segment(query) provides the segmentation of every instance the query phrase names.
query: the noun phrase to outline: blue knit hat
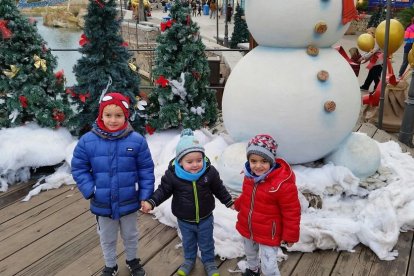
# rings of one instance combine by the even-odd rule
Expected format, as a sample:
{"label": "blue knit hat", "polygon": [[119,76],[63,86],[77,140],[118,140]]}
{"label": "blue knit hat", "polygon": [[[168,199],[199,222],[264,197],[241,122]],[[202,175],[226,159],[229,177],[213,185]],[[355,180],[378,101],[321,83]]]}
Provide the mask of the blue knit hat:
{"label": "blue knit hat", "polygon": [[178,143],[176,149],[176,160],[179,161],[187,154],[191,152],[200,152],[204,154],[204,148],[197,139],[194,135],[192,130],[190,129],[184,129],[181,133],[181,137],[179,142]]}

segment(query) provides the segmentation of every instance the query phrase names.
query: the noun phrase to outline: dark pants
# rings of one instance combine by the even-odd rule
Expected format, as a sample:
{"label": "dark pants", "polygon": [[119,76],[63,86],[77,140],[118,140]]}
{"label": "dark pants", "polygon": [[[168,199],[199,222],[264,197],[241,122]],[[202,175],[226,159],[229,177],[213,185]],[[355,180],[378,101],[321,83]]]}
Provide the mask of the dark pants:
{"label": "dark pants", "polygon": [[374,92],[380,80],[380,78],[382,70],[382,65],[375,65],[370,69],[368,74],[364,83],[360,88],[368,91],[373,80],[375,84],[374,86],[374,90],[373,90]]}
{"label": "dark pants", "polygon": [[402,77],[402,76],[406,70],[406,69],[408,65],[408,53],[404,53],[403,56],[403,60],[400,68],[398,77]]}
{"label": "dark pants", "polygon": [[182,241],[184,253],[184,258],[190,260],[195,260],[197,255],[197,248],[199,248],[201,253],[201,259],[203,264],[210,262],[214,262],[214,242],[213,235],[214,223],[214,219],[213,215],[212,215],[200,221],[198,224],[186,222],[182,220],[178,219],[178,225],[182,235]]}

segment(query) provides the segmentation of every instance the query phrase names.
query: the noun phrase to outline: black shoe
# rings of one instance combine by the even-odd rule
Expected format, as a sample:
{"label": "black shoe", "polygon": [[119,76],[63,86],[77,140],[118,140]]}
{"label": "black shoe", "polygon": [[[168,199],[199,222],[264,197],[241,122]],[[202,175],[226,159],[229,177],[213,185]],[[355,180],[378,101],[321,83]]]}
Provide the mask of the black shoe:
{"label": "black shoe", "polygon": [[146,275],[145,271],[140,263],[140,259],[134,259],[130,261],[126,261],[127,266],[129,269],[131,273],[131,276],[144,276]]}
{"label": "black shoe", "polygon": [[241,276],[260,276],[260,270],[259,270],[256,272],[254,272],[248,268],[247,268],[245,272],[241,274],[243,275]]}
{"label": "black shoe", "polygon": [[114,266],[116,267],[106,267],[106,265],[102,272],[101,276],[114,276],[118,274],[118,265]]}
{"label": "black shoe", "polygon": [[360,86],[360,90],[363,91],[368,91],[369,88],[366,88],[362,86]]}

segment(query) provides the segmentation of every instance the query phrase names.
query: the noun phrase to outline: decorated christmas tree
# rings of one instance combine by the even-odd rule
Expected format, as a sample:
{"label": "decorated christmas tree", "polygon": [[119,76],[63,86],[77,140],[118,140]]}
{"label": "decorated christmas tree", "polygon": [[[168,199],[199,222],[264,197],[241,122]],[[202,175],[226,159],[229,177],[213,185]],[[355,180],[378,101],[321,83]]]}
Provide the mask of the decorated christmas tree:
{"label": "decorated christmas tree", "polygon": [[237,48],[237,44],[240,43],[244,43],[249,41],[249,33],[247,24],[244,18],[244,11],[242,7],[238,4],[237,4],[236,8],[236,12],[234,18],[234,29],[231,37],[230,48]]}
{"label": "decorated christmas tree", "polygon": [[27,18],[20,13],[15,4],[15,0],[1,0],[0,5],[0,127],[11,127],[20,125],[26,122],[33,121],[44,127],[54,127],[66,124],[66,118],[71,117],[71,110],[64,88],[64,78],[63,71],[53,74],[57,64],[56,59],[48,48],[46,43],[38,33],[35,20]]}
{"label": "decorated christmas tree", "polygon": [[89,0],[88,13],[85,19],[85,24],[84,31],[79,42],[81,47],[80,52],[84,55],[78,61],[74,68],[77,84],[73,87],[67,89],[67,93],[71,95],[77,110],[77,115],[71,120],[71,124],[76,127],[75,129],[81,134],[90,129],[98,114],[98,108],[101,97],[107,92],[118,92],[123,94],[129,98],[131,102],[130,107],[131,123],[135,130],[139,131],[143,131],[143,120],[140,116],[139,111],[146,107],[137,104],[143,103],[139,97],[139,90],[140,78],[138,74],[138,69],[133,63],[129,62],[132,55],[128,50],[128,44],[124,42],[120,32],[120,26],[121,20],[116,9],[116,4],[117,0]]}
{"label": "decorated christmas tree", "polygon": [[182,2],[178,0],[173,3],[170,12],[170,20],[161,23],[161,34],[157,39],[158,44],[156,50],[155,67],[153,71],[156,87],[149,96],[149,105],[147,109],[148,119],[148,124],[147,128],[154,128],[159,130],[175,127],[180,127],[196,129],[213,124],[217,118],[217,104],[214,90],[209,89],[209,77],[210,71],[207,59],[204,51],[205,47],[201,40],[197,24],[192,21],[190,15],[190,8],[183,6]]}

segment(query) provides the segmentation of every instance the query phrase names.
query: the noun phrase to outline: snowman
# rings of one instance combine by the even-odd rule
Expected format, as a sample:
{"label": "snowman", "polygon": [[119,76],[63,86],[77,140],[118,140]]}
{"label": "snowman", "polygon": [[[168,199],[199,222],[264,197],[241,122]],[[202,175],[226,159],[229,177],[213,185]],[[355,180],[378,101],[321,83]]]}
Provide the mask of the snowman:
{"label": "snowman", "polygon": [[[338,151],[344,152],[342,145],[353,146],[350,137],[359,115],[361,104],[361,98],[358,80],[346,60],[332,47],[344,34],[353,18],[357,15],[354,0],[332,0],[280,1],[256,0],[246,2],[246,19],[250,32],[259,45],[242,58],[232,72],[226,84],[222,104],[224,125],[232,138],[237,142],[245,142],[258,133],[269,133],[279,142],[278,155],[293,165],[314,161],[333,155]],[[362,175],[375,172],[379,164],[379,150],[373,150],[377,156],[370,172],[363,172]],[[330,157],[330,161],[338,160]],[[354,156],[350,159],[360,159]]]}

